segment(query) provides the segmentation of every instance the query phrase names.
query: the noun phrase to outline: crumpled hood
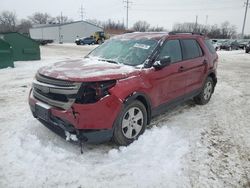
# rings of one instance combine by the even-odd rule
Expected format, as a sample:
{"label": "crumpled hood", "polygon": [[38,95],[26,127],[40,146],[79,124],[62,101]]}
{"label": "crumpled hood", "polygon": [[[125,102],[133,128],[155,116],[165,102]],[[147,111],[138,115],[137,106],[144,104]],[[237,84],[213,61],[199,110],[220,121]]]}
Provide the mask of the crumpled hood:
{"label": "crumpled hood", "polygon": [[42,75],[58,79],[74,81],[79,82],[84,82],[101,81],[119,79],[125,78],[130,76],[139,74],[139,69],[133,68],[135,67],[120,64],[116,64],[110,63],[104,61],[100,61],[96,59],[92,58],[84,58],[86,59],[69,60],[56,63],[53,65],[40,68],[38,71]]}

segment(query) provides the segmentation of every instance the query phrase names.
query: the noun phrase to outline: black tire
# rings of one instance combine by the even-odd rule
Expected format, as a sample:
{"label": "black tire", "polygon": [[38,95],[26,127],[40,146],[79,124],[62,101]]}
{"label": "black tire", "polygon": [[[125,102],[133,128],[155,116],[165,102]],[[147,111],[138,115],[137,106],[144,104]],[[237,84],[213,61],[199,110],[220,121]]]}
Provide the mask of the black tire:
{"label": "black tire", "polygon": [[99,39],[97,42],[97,44],[100,44],[98,45],[102,44],[102,40]]}
{"label": "black tire", "polygon": [[249,49],[245,49],[245,52],[248,53],[249,53],[250,50]]}
{"label": "black tire", "polygon": [[[121,112],[118,116],[114,124],[114,126],[113,141],[118,145],[126,146],[130,144],[135,140],[138,139],[139,136],[144,133],[147,123],[147,112],[145,107],[140,101],[136,100],[135,100],[133,101],[132,101],[127,104],[125,104]],[[132,115],[130,118],[130,114],[129,110],[133,111],[134,110],[134,117],[142,114],[143,117],[140,119],[135,123],[136,120],[132,119]],[[131,135],[132,136],[134,132],[134,136],[131,138],[126,137],[126,132],[128,136],[130,134],[128,133],[132,128]],[[128,126],[122,127],[127,124],[123,122],[129,122],[129,126]],[[141,129],[137,131],[136,128],[140,127]],[[135,112],[139,111],[136,115]]]}
{"label": "black tire", "polygon": [[[194,100],[196,104],[203,105],[207,104],[210,100],[214,90],[214,82],[212,78],[210,77],[208,77],[205,82],[203,86],[202,90],[195,98],[194,96]],[[208,92],[210,93],[208,96]],[[211,85],[211,89],[210,87]]]}

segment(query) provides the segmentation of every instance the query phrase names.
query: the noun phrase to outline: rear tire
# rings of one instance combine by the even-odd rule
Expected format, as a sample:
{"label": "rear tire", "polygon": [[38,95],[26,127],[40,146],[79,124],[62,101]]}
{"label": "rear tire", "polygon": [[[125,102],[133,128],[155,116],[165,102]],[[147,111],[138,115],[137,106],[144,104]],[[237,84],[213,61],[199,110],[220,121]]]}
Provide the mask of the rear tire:
{"label": "rear tire", "polygon": [[145,107],[140,101],[136,100],[129,103],[124,106],[121,112],[118,116],[115,122],[114,127],[113,141],[118,145],[121,145],[126,146],[130,144],[135,140],[138,139],[139,136],[144,133],[147,123],[147,112]]}
{"label": "rear tire", "polygon": [[214,82],[212,78],[210,77],[209,76],[206,80],[201,92],[200,93],[200,94],[195,97],[194,98],[195,103],[200,105],[204,105],[208,103],[209,102],[211,97],[214,90]]}

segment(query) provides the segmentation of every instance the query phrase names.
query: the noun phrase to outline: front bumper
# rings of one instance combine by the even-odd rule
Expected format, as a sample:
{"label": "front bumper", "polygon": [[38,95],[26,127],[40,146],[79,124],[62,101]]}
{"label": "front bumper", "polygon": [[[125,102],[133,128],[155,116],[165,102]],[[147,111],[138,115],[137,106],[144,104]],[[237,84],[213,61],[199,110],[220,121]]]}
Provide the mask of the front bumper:
{"label": "front bumper", "polygon": [[[97,143],[101,143],[107,141],[109,141],[112,137],[113,133],[113,129],[101,130],[92,130],[88,131],[80,130],[74,130],[76,131],[72,133],[68,132],[65,130],[60,126],[59,126],[52,121],[45,121],[41,119],[38,118],[39,121],[46,127],[61,137],[69,141],[73,142],[82,141],[88,143],[96,144]],[[72,139],[72,137],[73,136],[77,139]],[[69,133],[70,135],[70,136],[68,135]]]}
{"label": "front bumper", "polygon": [[65,139],[67,137],[66,132],[76,136],[77,140],[84,141],[90,143],[98,143],[110,140],[113,134],[113,125],[118,114],[119,114],[122,104],[120,100],[113,95],[107,96],[97,102],[93,104],[78,104],[74,103],[71,108],[67,109],[67,110],[51,106],[49,110],[49,118],[45,120],[38,117],[35,107],[37,103],[41,103],[42,102],[34,98],[32,90],[31,90],[29,98],[29,105],[34,117],[38,119],[45,126]]}

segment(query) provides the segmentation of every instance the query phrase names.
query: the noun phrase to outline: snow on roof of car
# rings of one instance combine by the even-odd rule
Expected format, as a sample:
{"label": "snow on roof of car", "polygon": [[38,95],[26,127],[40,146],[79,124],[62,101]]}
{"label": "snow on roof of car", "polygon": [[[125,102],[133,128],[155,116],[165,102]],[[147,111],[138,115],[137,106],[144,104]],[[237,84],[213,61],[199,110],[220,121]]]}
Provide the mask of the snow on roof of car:
{"label": "snow on roof of car", "polygon": [[115,36],[115,37],[112,38],[117,39],[134,39],[138,40],[143,39],[152,39],[159,40],[164,37],[169,35],[168,34],[167,32],[132,32],[134,33],[129,33]]}

